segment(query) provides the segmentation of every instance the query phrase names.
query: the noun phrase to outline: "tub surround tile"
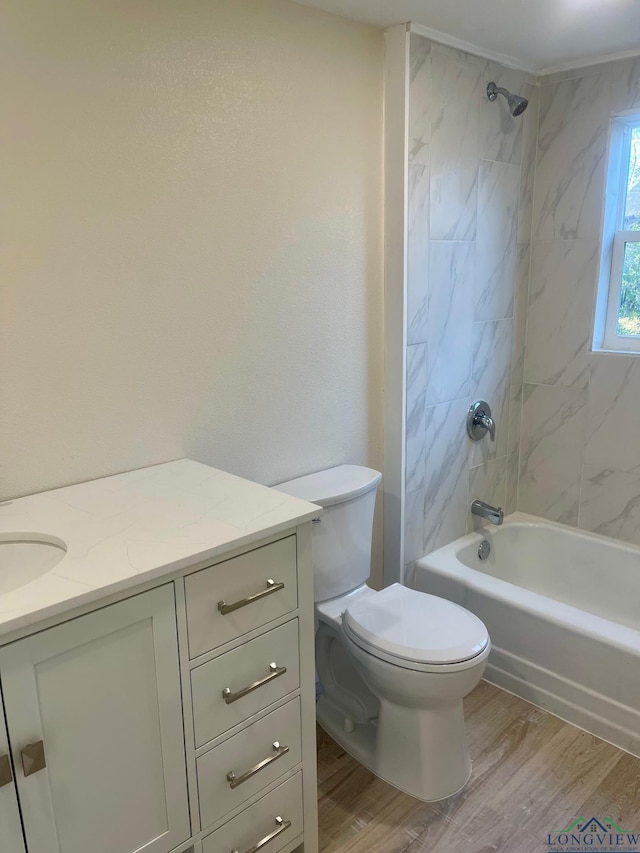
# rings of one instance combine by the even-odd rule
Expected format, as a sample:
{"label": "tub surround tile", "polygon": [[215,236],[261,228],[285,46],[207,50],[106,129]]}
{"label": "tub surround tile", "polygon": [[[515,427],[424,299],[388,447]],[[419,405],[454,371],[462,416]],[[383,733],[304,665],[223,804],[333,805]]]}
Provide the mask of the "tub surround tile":
{"label": "tub surround tile", "polygon": [[537,147],[537,138],[539,103],[539,87],[535,85],[526,85],[525,90],[525,95],[529,100],[529,106],[522,116],[523,130],[522,156],[521,163],[521,176],[518,217],[518,243],[528,243],[531,239],[535,172]]}
{"label": "tub surround tile", "polygon": [[429,167],[425,165],[409,165],[408,206],[407,263],[407,341],[409,345],[427,341],[428,275],[429,234],[429,192],[430,180]]}
{"label": "tub surround tile", "polygon": [[412,563],[424,554],[423,532],[425,495],[423,490],[407,493],[405,503],[404,558],[405,565]]}
{"label": "tub surround tile", "polygon": [[556,242],[535,242],[532,247],[531,274],[528,305],[528,330],[526,350],[525,382],[535,384],[558,385],[568,387],[587,388],[589,384],[590,350],[592,326],[593,296],[598,266],[598,247],[596,241],[574,240]]}
{"label": "tub surround tile", "polygon": [[610,86],[606,75],[594,75],[588,78],[578,78],[540,87],[540,105],[533,222],[533,236],[538,240],[571,239],[599,239],[610,106]]}
{"label": "tub surround tile", "polygon": [[615,72],[615,67],[621,64],[620,60],[614,60],[612,61],[584,66],[580,68],[573,68],[560,71],[544,76],[542,80],[542,85],[554,85],[558,83],[573,79],[592,77],[599,77]]}
{"label": "tub surround tile", "polygon": [[518,506],[518,485],[520,458],[520,442],[522,419],[523,395],[523,384],[511,384],[510,393],[509,412],[507,458],[506,508],[507,514],[516,511]]}
{"label": "tub surround tile", "polygon": [[[638,543],[640,480],[640,359],[636,356],[591,352],[592,308],[597,282],[598,253],[605,182],[607,139],[611,114],[640,108],[640,59],[636,58],[561,73],[542,79],[539,91],[539,132],[534,175],[527,149],[529,140],[525,126],[519,234],[521,240],[528,239],[526,204],[532,177],[535,183],[532,229],[533,239],[526,333],[525,382],[518,509],[574,524],[591,531]],[[513,442],[510,437],[508,465],[508,507],[512,506],[518,485],[511,476]],[[513,393],[509,421],[517,428]],[[514,344],[514,379],[518,379],[517,348]]]}
{"label": "tub surround tile", "polygon": [[[462,535],[470,523],[469,503],[474,496],[516,509],[640,544],[640,361],[639,357],[590,352],[592,310],[596,281],[610,114],[640,108],[640,58],[633,58],[560,73],[539,81],[412,33],[410,64],[407,372],[407,562]],[[477,397],[489,400],[497,423],[497,443],[468,441],[464,428],[467,406]],[[493,105],[486,100],[486,85],[490,80],[530,99],[529,107],[519,120],[510,116],[503,98]]]}
{"label": "tub surround tile", "polygon": [[519,510],[573,526],[577,526],[583,448],[586,427],[587,405],[587,392],[579,389],[532,385],[525,385],[523,401],[520,476],[518,502]]}
{"label": "tub surround tile", "polygon": [[640,108],[640,58],[636,57],[622,62],[613,63],[610,73],[612,77],[612,112],[620,112]]}
{"label": "tub surround tile", "polygon": [[408,493],[424,487],[425,429],[425,402],[427,367],[427,344],[419,344],[407,347],[406,371],[407,375],[406,382],[406,487]]}
{"label": "tub surround tile", "polygon": [[443,56],[457,62],[464,67],[475,72],[480,77],[487,61],[480,57],[451,46],[438,42],[433,42],[433,49]]}
{"label": "tub surround tile", "polygon": [[600,469],[610,468],[617,471],[640,473],[640,357],[594,353],[591,374],[587,440],[585,448],[585,463]]}
{"label": "tub surround tile", "polygon": [[467,438],[465,430],[466,415],[472,399],[468,398],[444,404],[426,408],[425,463],[424,540],[424,554],[429,552],[465,534],[466,528],[468,485],[467,460]]}
{"label": "tub surround tile", "polygon": [[433,44],[432,51],[433,99],[431,145],[431,238],[435,240],[475,240],[476,232],[479,125],[479,108],[480,70],[477,63],[459,60],[452,52]]}
{"label": "tub surround tile", "polygon": [[478,195],[477,258],[478,269],[476,278],[475,321],[512,317],[517,262],[516,245],[518,200],[520,181],[520,166],[482,160],[479,167]]}
{"label": "tub surround tile", "polygon": [[471,513],[470,507],[472,502],[477,499],[501,508],[505,508],[507,495],[507,457],[505,456],[490,461],[476,467],[469,469],[469,485],[467,523],[467,532],[471,532],[479,529],[487,524],[486,520],[481,519]]}
{"label": "tub surround tile", "polygon": [[415,577],[416,571],[417,561],[414,560],[405,564],[404,569],[401,580],[402,584],[410,588],[415,588]]}
{"label": "tub surround tile", "polygon": [[525,87],[525,73],[488,61],[483,68],[480,92],[480,143],[479,154],[482,159],[519,165],[521,161],[523,136],[523,122],[512,117],[506,101],[501,95],[495,102],[490,102],[486,95],[486,89],[489,82],[493,81],[499,86],[507,89],[515,94],[526,96]]}
{"label": "tub surround tile", "polygon": [[640,472],[625,472],[599,468],[592,465],[584,465],[583,473],[579,520],[579,526],[583,529],[599,534],[619,539],[640,546]]}
{"label": "tub surround tile", "polygon": [[[409,100],[409,181],[407,309],[406,546],[405,563],[466,533],[470,482],[487,482],[507,501],[507,488],[513,506],[517,489],[521,394],[524,363],[530,229],[537,117],[537,88],[527,80],[527,75],[434,42],[415,33],[410,35]],[[473,446],[466,435],[466,414],[471,401],[479,396],[489,400],[497,421],[497,443],[492,446],[488,439]],[[492,104],[486,99],[486,85],[491,80],[532,100],[524,120],[511,117],[503,98]],[[528,217],[526,246],[518,246],[518,235]],[[417,508],[422,499],[421,522],[417,521]],[[523,215],[522,203],[530,209]]]}
{"label": "tub surround tile", "polygon": [[496,442],[491,442],[488,435],[477,442],[469,441],[469,466],[474,467],[491,459],[507,455],[509,393],[511,368],[512,333],[512,319],[473,324],[472,399],[477,400],[482,399],[487,401],[491,407],[493,417],[496,423]]}
{"label": "tub surround tile", "polygon": [[409,98],[409,162],[415,164],[429,164],[428,148],[431,134],[431,119],[430,110],[432,101],[431,78],[431,43],[427,38],[412,32],[410,38],[410,69]]}
{"label": "tub surround tile", "polygon": [[449,401],[470,395],[472,344],[473,300],[475,269],[475,247],[474,243],[433,242],[429,250],[429,292],[427,316],[427,336],[426,373],[427,377],[426,400],[427,406]]}
{"label": "tub surround tile", "polygon": [[522,385],[524,377],[524,369],[528,303],[529,295],[529,281],[531,248],[529,244],[518,244],[517,249],[517,269],[513,323],[512,343],[511,384]]}

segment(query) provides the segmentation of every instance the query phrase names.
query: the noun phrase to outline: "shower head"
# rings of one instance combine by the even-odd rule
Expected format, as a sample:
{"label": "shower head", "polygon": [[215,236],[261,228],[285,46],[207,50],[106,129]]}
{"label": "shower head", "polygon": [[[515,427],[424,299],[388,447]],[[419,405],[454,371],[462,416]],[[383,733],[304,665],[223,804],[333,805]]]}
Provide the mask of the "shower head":
{"label": "shower head", "polygon": [[498,93],[502,95],[506,98],[512,116],[516,117],[522,114],[526,109],[528,105],[528,101],[526,98],[512,94],[506,89],[496,86],[495,82],[490,82],[487,87],[487,96],[490,102],[496,101]]}

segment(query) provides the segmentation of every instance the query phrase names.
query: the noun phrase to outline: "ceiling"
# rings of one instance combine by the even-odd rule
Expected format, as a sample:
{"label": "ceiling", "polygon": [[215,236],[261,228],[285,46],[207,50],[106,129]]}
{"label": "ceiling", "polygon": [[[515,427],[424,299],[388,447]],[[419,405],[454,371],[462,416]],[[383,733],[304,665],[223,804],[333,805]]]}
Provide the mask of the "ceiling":
{"label": "ceiling", "polygon": [[312,6],[350,18],[385,27],[409,21],[430,29],[434,38],[466,48],[483,55],[496,56],[511,65],[538,72],[573,66],[629,54],[640,54],[640,0],[297,0],[305,5]]}

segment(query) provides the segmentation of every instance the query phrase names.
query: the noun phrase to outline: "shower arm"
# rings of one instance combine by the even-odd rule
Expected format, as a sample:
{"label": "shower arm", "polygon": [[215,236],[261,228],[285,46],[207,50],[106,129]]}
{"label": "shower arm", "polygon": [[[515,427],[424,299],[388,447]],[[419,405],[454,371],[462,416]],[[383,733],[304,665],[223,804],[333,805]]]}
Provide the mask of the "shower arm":
{"label": "shower arm", "polygon": [[498,94],[502,94],[505,98],[509,98],[512,94],[507,90],[494,84],[489,84],[487,91],[487,95],[488,99],[492,102],[497,99]]}

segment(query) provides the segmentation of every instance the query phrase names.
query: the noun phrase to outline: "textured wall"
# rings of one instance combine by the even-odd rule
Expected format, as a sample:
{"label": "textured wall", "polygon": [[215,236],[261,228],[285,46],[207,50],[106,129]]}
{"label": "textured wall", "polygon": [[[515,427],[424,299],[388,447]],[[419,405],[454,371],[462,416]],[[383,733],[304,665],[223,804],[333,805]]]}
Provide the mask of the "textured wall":
{"label": "textured wall", "polygon": [[[419,556],[462,535],[474,524],[468,506],[476,497],[514,510],[516,504],[525,322],[537,102],[537,91],[524,74],[452,49],[412,33],[410,43],[409,196],[407,313],[407,402],[405,563],[409,564]],[[497,423],[496,442],[471,443],[464,427],[469,404],[480,397],[489,401]],[[492,104],[486,98],[486,85],[491,80],[531,99],[523,118],[511,118],[503,98]]]}
{"label": "textured wall", "polygon": [[597,281],[606,172],[606,152],[611,114],[640,108],[640,60],[619,61],[541,79],[538,143],[534,198],[531,280],[528,310],[519,509],[582,528],[640,544],[640,357],[591,352],[593,312]]}
{"label": "textured wall", "polygon": [[187,455],[268,484],[345,461],[381,466],[382,347],[381,212],[382,33],[284,0],[59,0],[12,0],[4,7],[0,57],[3,85],[1,182],[2,286],[0,324],[0,489],[5,498]]}

